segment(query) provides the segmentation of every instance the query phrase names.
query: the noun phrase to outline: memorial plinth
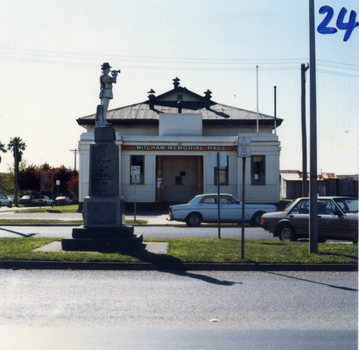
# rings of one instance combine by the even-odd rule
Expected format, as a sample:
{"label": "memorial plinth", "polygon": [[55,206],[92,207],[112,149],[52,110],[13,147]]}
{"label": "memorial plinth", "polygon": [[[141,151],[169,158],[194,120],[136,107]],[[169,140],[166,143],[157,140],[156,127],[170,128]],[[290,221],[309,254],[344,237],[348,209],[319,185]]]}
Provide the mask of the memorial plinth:
{"label": "memorial plinth", "polygon": [[143,238],[142,235],[135,235],[134,230],[132,226],[125,226],[125,200],[120,196],[119,185],[119,148],[115,141],[115,132],[112,126],[95,127],[95,143],[90,145],[90,151],[89,196],[85,197],[84,202],[83,211],[84,227],[73,229],[72,235],[73,239],[62,239],[62,249],[68,251],[76,251],[80,250],[89,251],[118,251],[135,250],[141,247]]}

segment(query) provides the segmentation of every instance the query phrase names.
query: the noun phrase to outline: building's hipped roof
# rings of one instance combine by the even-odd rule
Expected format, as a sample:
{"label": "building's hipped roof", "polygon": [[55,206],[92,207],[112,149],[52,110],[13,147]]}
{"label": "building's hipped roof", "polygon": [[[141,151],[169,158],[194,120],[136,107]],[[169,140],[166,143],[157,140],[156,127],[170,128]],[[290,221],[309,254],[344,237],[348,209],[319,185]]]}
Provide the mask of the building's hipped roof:
{"label": "building's hipped roof", "polygon": [[[178,109],[173,107],[159,106],[155,106],[152,111],[147,101],[145,102],[110,110],[107,113],[107,120],[113,124],[128,124],[128,122],[133,121],[148,123],[154,122],[154,124],[158,123],[160,113],[178,113]],[[196,110],[186,109],[182,109],[182,113],[201,113],[204,122],[208,121],[209,125],[212,120],[215,125],[217,121],[221,123],[226,122],[230,124],[235,123],[240,121],[243,124],[252,124],[256,122],[257,117],[256,113],[250,111],[216,103],[209,109],[203,108]],[[274,121],[274,117],[259,113],[258,117],[260,125],[273,125]],[[78,125],[90,125],[95,123],[95,114],[94,114],[77,119]],[[277,127],[281,124],[283,120],[277,118]],[[230,115],[226,119],[224,115]]]}
{"label": "building's hipped roof", "polygon": [[[131,105],[110,110],[107,113],[107,120],[115,125],[126,124],[158,124],[159,114],[166,113],[201,113],[204,124],[233,124],[252,125],[256,123],[258,113],[218,103],[211,100],[211,91],[207,90],[203,97],[185,88],[179,86],[179,80],[177,77],[174,81],[174,89],[155,97],[153,89],[149,93],[149,99],[143,102]],[[259,113],[258,118],[260,125],[274,125],[275,117]],[[77,119],[79,125],[95,125],[95,113],[87,116]],[[276,126],[282,125],[282,119],[276,118]]]}

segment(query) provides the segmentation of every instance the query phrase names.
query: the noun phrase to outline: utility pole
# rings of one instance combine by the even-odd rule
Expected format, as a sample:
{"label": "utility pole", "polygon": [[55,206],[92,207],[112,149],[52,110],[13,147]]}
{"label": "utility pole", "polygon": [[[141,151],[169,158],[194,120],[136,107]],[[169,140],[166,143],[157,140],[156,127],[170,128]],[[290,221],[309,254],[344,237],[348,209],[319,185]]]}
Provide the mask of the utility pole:
{"label": "utility pole", "polygon": [[256,66],[256,92],[257,98],[256,96],[257,100],[257,114],[256,131],[258,134],[259,130],[259,110],[258,93],[258,66]]}
{"label": "utility pole", "polygon": [[19,140],[15,139],[14,150],[14,162],[15,160],[14,167],[14,199],[15,205],[17,208],[18,204],[18,192],[17,185],[18,167],[18,155],[19,157],[18,150],[18,141]]}
{"label": "utility pole", "polygon": [[76,170],[76,160],[77,152],[80,150],[76,149],[72,149],[74,150],[69,150],[74,152],[74,170]]}
{"label": "utility pole", "polygon": [[310,51],[310,126],[310,199],[309,227],[310,249],[310,254],[314,253],[318,253],[318,239],[317,196],[317,116],[316,93],[316,66],[315,43],[315,11],[314,0],[309,0],[309,29]]}
{"label": "utility pole", "polygon": [[309,68],[309,64],[305,65],[306,64],[301,64],[301,110],[302,132],[302,197],[308,197],[307,172],[307,152],[306,121],[306,84],[305,73]]}
{"label": "utility pole", "polygon": [[274,129],[275,135],[277,135],[276,128],[277,112],[276,113],[277,107],[277,98],[276,91],[277,87],[275,85],[274,87]]}
{"label": "utility pole", "polygon": [[217,199],[218,209],[217,213],[218,217],[218,237],[220,240],[221,236],[221,232],[220,217],[220,180],[219,176],[220,162],[220,154],[221,153],[217,152],[217,175],[216,173],[217,179]]}

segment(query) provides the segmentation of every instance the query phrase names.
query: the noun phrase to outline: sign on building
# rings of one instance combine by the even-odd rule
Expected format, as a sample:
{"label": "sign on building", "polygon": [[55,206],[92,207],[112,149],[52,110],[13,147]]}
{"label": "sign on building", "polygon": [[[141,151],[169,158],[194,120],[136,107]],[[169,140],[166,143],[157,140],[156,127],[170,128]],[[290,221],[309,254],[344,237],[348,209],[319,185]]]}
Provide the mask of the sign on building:
{"label": "sign on building", "polygon": [[141,167],[139,166],[131,166],[131,170],[132,182],[134,183],[138,183],[140,181],[140,177]]}
{"label": "sign on building", "polygon": [[249,137],[238,137],[238,141],[237,156],[239,158],[249,158],[251,155],[251,138]]}

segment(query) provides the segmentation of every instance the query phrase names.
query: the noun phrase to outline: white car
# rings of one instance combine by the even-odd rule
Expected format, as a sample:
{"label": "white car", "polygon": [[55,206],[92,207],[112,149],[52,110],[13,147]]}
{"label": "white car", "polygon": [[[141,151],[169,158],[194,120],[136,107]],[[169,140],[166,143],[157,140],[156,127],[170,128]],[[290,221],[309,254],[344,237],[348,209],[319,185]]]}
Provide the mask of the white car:
{"label": "white car", "polygon": [[9,206],[7,207],[11,208],[13,203],[11,199],[8,199],[5,195],[1,194],[0,195],[0,207],[3,206]]}
{"label": "white car", "polygon": [[[217,194],[205,194],[203,195],[198,195],[186,204],[178,205],[173,205],[169,207],[169,212],[170,220],[181,221],[185,221],[188,226],[199,226],[202,222],[211,223],[218,222],[218,215]],[[220,194],[220,221],[227,223],[238,223],[242,222],[242,203],[230,194]],[[263,214],[276,211],[276,206],[268,204],[245,204],[245,222],[249,222],[253,226],[259,226]]]}
{"label": "white car", "polygon": [[30,204],[33,205],[53,205],[53,203],[54,201],[47,196],[41,196],[43,197],[33,198],[32,197]]}

